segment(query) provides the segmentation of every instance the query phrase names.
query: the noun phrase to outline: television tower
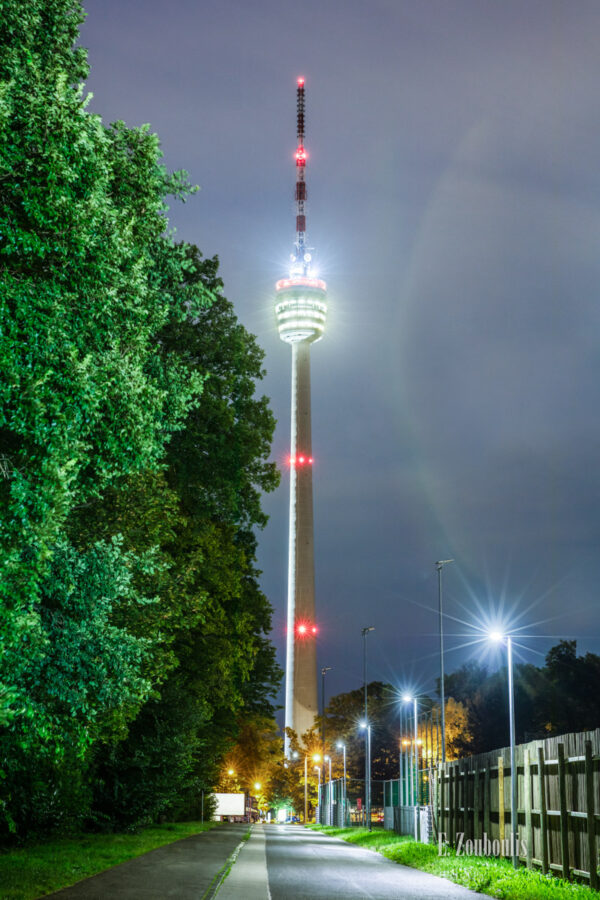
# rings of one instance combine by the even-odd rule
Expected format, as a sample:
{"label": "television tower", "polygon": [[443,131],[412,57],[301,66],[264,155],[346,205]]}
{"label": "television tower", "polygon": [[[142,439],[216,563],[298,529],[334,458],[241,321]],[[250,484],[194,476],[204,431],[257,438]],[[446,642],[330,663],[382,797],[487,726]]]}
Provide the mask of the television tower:
{"label": "television tower", "polygon": [[[306,202],[307,196],[305,176],[307,155],[304,144],[305,94],[304,78],[297,78],[297,148],[295,154],[296,181],[295,190],[296,220],[296,235],[289,276],[277,281],[275,310],[280,339],[291,345],[292,355],[290,474],[288,585],[285,713],[285,726],[294,729],[300,736],[311,727],[318,712],[316,645],[317,628],[315,614],[313,510],[310,379],[310,345],[324,335],[327,309],[325,282],[317,278],[312,268],[312,253],[306,242]],[[286,735],[285,754],[289,757],[289,739]]]}

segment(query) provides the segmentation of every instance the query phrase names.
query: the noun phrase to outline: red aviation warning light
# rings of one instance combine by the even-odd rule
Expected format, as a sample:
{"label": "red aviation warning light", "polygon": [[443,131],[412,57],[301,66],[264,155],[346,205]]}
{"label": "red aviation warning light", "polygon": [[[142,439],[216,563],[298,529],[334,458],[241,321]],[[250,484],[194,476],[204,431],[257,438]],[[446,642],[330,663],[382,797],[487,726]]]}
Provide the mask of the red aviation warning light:
{"label": "red aviation warning light", "polygon": [[311,456],[307,457],[303,455],[299,455],[298,457],[288,457],[288,462],[290,466],[301,466],[306,464],[311,465],[313,464],[313,457]]}
{"label": "red aviation warning light", "polygon": [[315,625],[308,622],[303,621],[296,624],[296,633],[297,637],[304,639],[311,636],[316,636],[318,633],[318,627]]}
{"label": "red aviation warning light", "polygon": [[303,87],[305,83],[305,81],[304,77],[298,77],[297,82],[298,87]]}

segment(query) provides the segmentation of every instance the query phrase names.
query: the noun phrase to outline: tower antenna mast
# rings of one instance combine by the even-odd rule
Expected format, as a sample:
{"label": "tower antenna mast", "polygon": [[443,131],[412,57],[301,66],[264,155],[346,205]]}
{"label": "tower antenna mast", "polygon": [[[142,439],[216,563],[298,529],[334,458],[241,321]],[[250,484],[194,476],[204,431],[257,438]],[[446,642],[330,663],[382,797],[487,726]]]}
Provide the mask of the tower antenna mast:
{"label": "tower antenna mast", "polygon": [[[327,285],[311,268],[311,249],[306,246],[306,202],[307,196],[305,176],[307,155],[305,148],[305,79],[297,78],[297,147],[295,153],[296,183],[295,188],[296,234],[289,275],[276,283],[275,311],[280,339],[292,347],[291,394],[290,481],[286,674],[285,725],[301,736],[312,727],[318,712],[316,642],[317,632],[315,598],[311,414],[310,347],[322,338],[325,331],[327,312]],[[286,734],[285,751],[287,757],[290,753],[290,741]]]}
{"label": "tower antenna mast", "polygon": [[296,214],[296,238],[295,245],[296,251],[294,273],[307,275],[309,270],[310,253],[307,260],[306,233],[306,204],[307,194],[305,177],[306,167],[306,151],[304,146],[305,130],[305,79],[301,76],[297,81],[297,147],[295,155],[296,167],[296,188],[295,192]]}

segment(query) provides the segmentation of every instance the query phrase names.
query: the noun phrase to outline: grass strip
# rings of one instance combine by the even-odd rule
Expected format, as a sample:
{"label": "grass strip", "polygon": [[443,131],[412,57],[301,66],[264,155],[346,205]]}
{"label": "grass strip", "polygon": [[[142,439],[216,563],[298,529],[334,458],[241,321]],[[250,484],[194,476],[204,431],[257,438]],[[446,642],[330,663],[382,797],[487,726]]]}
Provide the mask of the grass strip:
{"label": "grass strip", "polygon": [[585,885],[571,883],[550,874],[545,876],[541,871],[522,867],[515,871],[510,860],[487,857],[457,855],[450,849],[443,855],[439,856],[437,846],[418,843],[405,836],[382,830],[369,831],[363,828],[339,828],[324,826],[305,826],[311,829],[330,835],[378,852],[392,861],[442,877],[475,891],[504,900],[599,900],[600,894]]}
{"label": "grass strip", "polygon": [[217,823],[184,822],[150,826],[137,833],[111,834],[88,834],[69,837],[29,845],[0,854],[0,900],[34,900],[108,869],[116,865],[155,849],[214,827]]}

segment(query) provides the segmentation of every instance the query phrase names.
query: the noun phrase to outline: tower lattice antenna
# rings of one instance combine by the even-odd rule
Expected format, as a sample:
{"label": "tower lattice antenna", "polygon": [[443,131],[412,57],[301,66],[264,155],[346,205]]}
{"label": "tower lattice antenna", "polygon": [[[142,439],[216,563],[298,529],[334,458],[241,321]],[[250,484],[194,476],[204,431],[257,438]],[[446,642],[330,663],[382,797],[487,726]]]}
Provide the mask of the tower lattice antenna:
{"label": "tower lattice antenna", "polygon": [[293,263],[293,274],[309,274],[310,254],[306,245],[306,203],[307,195],[305,178],[306,164],[306,152],[304,144],[305,132],[305,79],[301,76],[297,81],[297,147],[295,155],[296,165],[296,183],[295,192],[296,214],[296,230],[295,253]]}

